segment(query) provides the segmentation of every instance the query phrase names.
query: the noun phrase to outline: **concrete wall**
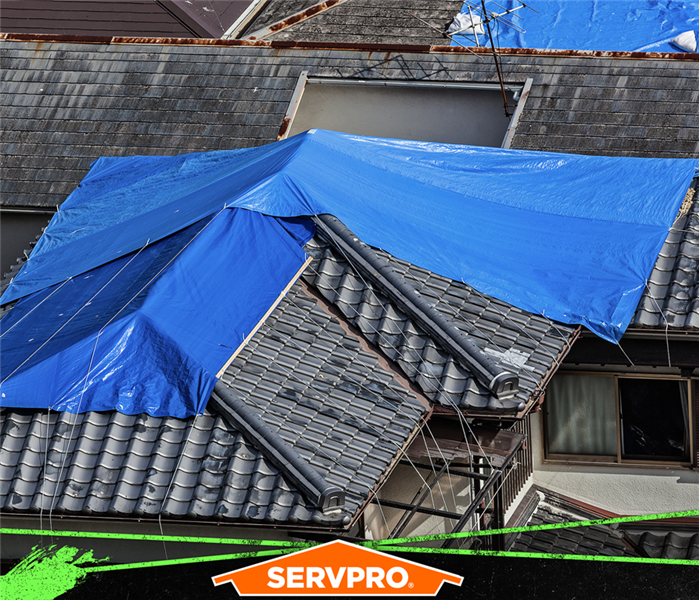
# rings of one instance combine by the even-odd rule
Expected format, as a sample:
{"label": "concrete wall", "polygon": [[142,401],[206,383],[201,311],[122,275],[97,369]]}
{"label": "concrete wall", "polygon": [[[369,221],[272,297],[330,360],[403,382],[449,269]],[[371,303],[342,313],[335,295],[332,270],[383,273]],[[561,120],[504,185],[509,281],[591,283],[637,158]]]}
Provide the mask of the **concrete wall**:
{"label": "concrete wall", "polygon": [[534,466],[533,483],[559,493],[609,511],[626,515],[664,513],[699,509],[699,472],[688,468],[653,468],[624,466],[605,467],[543,463],[542,412],[531,415]]}
{"label": "concrete wall", "polygon": [[[314,127],[359,135],[448,143],[498,147],[502,145],[510,120],[504,113],[502,94],[499,90],[455,89],[441,86],[429,87],[385,87],[365,85],[336,85],[307,83],[290,131],[291,136]],[[516,104],[509,93],[509,104]]]}

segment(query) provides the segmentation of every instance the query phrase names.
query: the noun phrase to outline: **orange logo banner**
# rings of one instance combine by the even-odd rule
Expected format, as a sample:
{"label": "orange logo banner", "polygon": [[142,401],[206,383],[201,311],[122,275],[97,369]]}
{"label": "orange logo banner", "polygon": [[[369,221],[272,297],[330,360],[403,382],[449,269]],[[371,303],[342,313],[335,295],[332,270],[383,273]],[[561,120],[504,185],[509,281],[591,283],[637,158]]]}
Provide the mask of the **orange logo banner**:
{"label": "orange logo banner", "polygon": [[446,572],[343,541],[337,540],[329,543],[216,576],[212,578],[215,586],[231,582],[240,596],[348,595],[366,595],[435,596],[445,582],[460,586],[464,577]]}

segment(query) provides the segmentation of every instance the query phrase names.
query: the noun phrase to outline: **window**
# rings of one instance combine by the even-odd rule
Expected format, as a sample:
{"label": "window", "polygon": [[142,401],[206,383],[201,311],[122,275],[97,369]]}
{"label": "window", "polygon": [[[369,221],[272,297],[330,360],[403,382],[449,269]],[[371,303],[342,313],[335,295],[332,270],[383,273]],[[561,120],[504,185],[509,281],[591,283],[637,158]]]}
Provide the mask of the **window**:
{"label": "window", "polygon": [[546,458],[551,459],[603,462],[666,462],[689,463],[692,443],[690,425],[690,380],[675,377],[655,378],[608,374],[577,374],[568,373],[555,375],[548,387],[545,404],[546,442]]}
{"label": "window", "polygon": [[[447,81],[373,80],[320,78],[309,77],[303,72],[288,110],[280,137],[298,134],[312,128],[324,129],[359,135],[447,143],[500,147],[509,147],[518,117],[505,117],[502,93],[499,85]],[[532,82],[528,80],[523,83],[506,85],[506,93],[511,114],[516,105],[516,114],[521,111]]]}

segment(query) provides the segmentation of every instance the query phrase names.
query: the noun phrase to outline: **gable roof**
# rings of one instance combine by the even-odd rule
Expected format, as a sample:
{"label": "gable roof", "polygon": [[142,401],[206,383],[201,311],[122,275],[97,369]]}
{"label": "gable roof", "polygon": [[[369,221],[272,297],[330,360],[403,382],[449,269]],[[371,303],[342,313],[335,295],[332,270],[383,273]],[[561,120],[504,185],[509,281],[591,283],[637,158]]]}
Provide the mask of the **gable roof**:
{"label": "gable roof", "polygon": [[75,2],[36,0],[2,0],[2,32],[13,32],[46,34],[115,35],[189,37],[194,35],[193,31],[166,11],[158,3],[139,0],[120,2]]}
{"label": "gable roof", "polygon": [[427,0],[351,0],[332,5],[327,9],[307,16],[302,12],[312,13],[314,5],[320,7],[331,3],[299,2],[295,5],[273,0],[250,27],[240,37],[244,39],[259,39],[305,41],[339,43],[372,43],[406,45],[449,45],[449,40],[443,34],[447,26],[460,11],[463,5],[463,0],[442,0],[438,2]]}

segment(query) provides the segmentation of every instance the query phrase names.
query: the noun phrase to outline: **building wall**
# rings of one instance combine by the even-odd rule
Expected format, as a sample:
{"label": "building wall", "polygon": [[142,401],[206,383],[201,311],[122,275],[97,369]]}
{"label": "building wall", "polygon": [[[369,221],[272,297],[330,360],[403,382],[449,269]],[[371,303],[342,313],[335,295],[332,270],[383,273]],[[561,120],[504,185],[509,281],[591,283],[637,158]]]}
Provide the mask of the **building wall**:
{"label": "building wall", "polygon": [[699,509],[699,472],[688,468],[602,467],[545,463],[543,459],[542,412],[537,412],[531,417],[534,467],[533,483],[540,486],[614,513],[626,515],[664,513]]}

